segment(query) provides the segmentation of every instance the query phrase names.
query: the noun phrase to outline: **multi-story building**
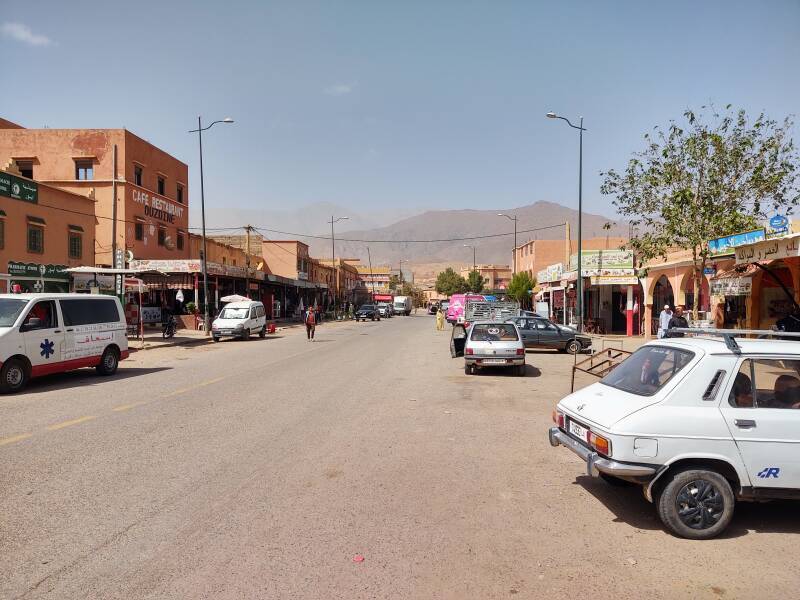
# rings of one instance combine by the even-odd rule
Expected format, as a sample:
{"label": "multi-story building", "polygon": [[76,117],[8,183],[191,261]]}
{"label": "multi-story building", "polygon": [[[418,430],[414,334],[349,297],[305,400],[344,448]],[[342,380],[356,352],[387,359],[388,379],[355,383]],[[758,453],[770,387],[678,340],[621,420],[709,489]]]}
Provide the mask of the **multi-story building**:
{"label": "multi-story building", "polygon": [[[512,277],[512,269],[507,265],[476,265],[476,269],[483,278],[484,287],[484,291],[488,293],[491,292],[502,293],[507,289]],[[467,278],[473,269],[469,268],[462,268],[460,273],[462,277]]]}
{"label": "multi-story building", "polygon": [[358,264],[356,266],[358,273],[358,287],[364,289],[367,294],[378,293],[384,294],[389,293],[390,289],[389,287],[392,271],[389,266],[375,266],[371,267],[368,265]]}
{"label": "multi-story building", "polygon": [[266,264],[268,272],[282,277],[304,281],[309,281],[309,271],[311,264],[308,245],[298,240],[265,240],[261,244],[262,255]]}
{"label": "multi-story building", "polygon": [[[577,252],[577,240],[568,238],[559,240],[532,240],[518,246],[515,250],[517,272],[527,272],[532,278],[537,276],[538,272],[545,269],[550,265],[561,263],[568,265],[570,256]],[[595,250],[618,249],[627,242],[627,238],[615,237],[597,237],[582,240],[582,250]]]}
{"label": "multi-story building", "polygon": [[0,171],[0,272],[0,292],[10,292],[17,284],[23,292],[68,292],[70,285],[69,267],[94,264],[95,250],[95,202],[88,197],[36,182],[15,173]]}
{"label": "multi-story building", "polygon": [[189,204],[188,183],[188,166],[167,153],[125,129],[28,129],[0,119],[0,168],[14,168],[28,179],[94,199],[97,222],[94,233],[96,244],[94,259],[97,265],[111,266],[114,262],[112,251],[115,234],[117,249],[130,251],[138,259],[189,259],[189,248],[187,236]]}

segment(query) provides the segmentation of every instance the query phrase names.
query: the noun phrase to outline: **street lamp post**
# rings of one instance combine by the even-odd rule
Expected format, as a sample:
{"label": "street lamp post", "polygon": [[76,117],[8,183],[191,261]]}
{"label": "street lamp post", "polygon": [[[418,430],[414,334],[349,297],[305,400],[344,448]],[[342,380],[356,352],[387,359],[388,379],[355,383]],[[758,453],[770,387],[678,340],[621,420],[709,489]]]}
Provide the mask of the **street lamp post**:
{"label": "street lamp post", "polygon": [[507,215],[503,213],[498,213],[498,216],[502,216],[514,222],[514,247],[512,256],[513,262],[513,268],[512,275],[516,273],[516,261],[517,239],[517,221],[518,219],[516,215],[512,216]]}
{"label": "street lamp post", "polygon": [[579,125],[574,125],[566,118],[558,115],[551,111],[546,114],[547,117],[553,119],[560,119],[566,122],[571,128],[579,130],[579,179],[578,202],[578,230],[577,234],[578,238],[577,259],[577,288],[578,330],[583,331],[583,288],[582,265],[582,139],[583,133],[586,129],[583,126],[583,118],[581,115]]}
{"label": "street lamp post", "polygon": [[467,245],[465,244],[462,246],[466,248],[471,248],[473,251],[473,271],[476,271],[476,247],[471,245]]}
{"label": "street lamp post", "polygon": [[350,219],[347,217],[342,217],[336,218],[332,214],[330,222],[331,228],[332,256],[332,267],[334,270],[334,280],[335,284],[334,297],[334,320],[337,320],[337,299],[339,291],[339,286],[338,269],[336,268],[335,257],[335,245],[334,224],[340,221]]}
{"label": "street lamp post", "polygon": [[189,133],[198,133],[199,144],[201,197],[202,244],[201,255],[201,267],[203,280],[204,300],[204,332],[206,336],[210,336],[210,324],[209,305],[208,290],[206,234],[205,220],[204,197],[203,155],[202,146],[202,132],[209,129],[218,123],[226,123],[231,124],[235,121],[229,117],[220,120],[214,121],[206,127],[202,127],[201,116],[198,116],[198,128],[195,130],[190,130]]}

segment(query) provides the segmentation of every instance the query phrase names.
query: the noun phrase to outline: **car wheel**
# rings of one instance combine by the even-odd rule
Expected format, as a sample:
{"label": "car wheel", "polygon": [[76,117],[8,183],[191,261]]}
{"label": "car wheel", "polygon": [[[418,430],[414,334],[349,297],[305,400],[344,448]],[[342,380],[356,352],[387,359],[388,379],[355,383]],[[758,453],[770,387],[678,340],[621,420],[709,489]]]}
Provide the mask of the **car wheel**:
{"label": "car wheel", "polygon": [[519,365],[516,370],[516,375],[520,377],[524,377],[526,374],[526,365],[522,364],[524,365]]}
{"label": "car wheel", "polygon": [[567,343],[565,351],[571,354],[578,354],[581,350],[581,343],[576,340],[572,340]]}
{"label": "car wheel", "polygon": [[259,332],[259,337],[263,339],[266,335],[266,326],[265,324]]}
{"label": "car wheel", "polygon": [[616,487],[628,487],[638,485],[634,483],[605,473],[599,472],[599,477],[604,481],[610,485]]}
{"label": "car wheel", "polygon": [[657,510],[660,518],[666,527],[675,535],[689,539],[709,539],[718,535],[727,527],[733,516],[735,502],[730,483],[721,475],[714,471],[698,469],[677,472],[659,494],[657,500]]}
{"label": "car wheel", "polygon": [[106,376],[113,375],[117,369],[119,361],[119,354],[115,347],[107,347],[102,354],[100,361],[96,368],[98,374]]}
{"label": "car wheel", "polygon": [[218,336],[212,336],[212,341],[216,343],[220,341],[220,337]]}
{"label": "car wheel", "polygon": [[466,364],[465,365],[465,374],[470,375],[472,375],[474,372],[473,368],[470,365]]}
{"label": "car wheel", "polygon": [[0,392],[5,393],[13,393],[21,391],[27,385],[29,377],[27,368],[25,364],[22,360],[12,358],[4,363],[0,375]]}

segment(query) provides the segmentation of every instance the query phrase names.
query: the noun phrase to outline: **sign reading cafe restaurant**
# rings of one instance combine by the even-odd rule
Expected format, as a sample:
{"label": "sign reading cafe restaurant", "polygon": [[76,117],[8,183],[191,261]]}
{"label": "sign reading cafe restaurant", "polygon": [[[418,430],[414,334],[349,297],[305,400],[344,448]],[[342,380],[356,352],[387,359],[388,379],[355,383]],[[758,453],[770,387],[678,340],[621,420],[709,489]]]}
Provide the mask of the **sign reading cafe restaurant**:
{"label": "sign reading cafe restaurant", "polygon": [[160,220],[171,224],[175,224],[177,219],[183,219],[185,207],[174,203],[164,198],[138,188],[132,187],[131,191],[133,203],[134,202],[143,206],[145,216]]}

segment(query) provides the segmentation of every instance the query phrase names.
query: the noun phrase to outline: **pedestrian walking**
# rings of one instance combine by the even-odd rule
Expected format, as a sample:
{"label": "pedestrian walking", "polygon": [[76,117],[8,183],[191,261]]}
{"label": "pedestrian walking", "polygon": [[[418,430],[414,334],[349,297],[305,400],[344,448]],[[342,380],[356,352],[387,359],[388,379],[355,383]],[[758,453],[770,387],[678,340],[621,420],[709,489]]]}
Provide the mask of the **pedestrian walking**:
{"label": "pedestrian walking", "polygon": [[444,330],[444,324],[445,318],[444,313],[440,307],[436,314],[436,331],[440,331]]}
{"label": "pedestrian walking", "polygon": [[669,324],[672,317],[672,312],[670,308],[669,304],[665,304],[664,307],[659,316],[659,325],[657,337],[660,339],[666,337],[666,332],[669,328]]}
{"label": "pedestrian walking", "polygon": [[309,307],[306,313],[305,317],[305,321],[307,333],[307,341],[313,342],[315,333],[316,319],[315,312],[313,308]]}
{"label": "pedestrian walking", "polygon": [[665,337],[684,337],[685,334],[681,332],[673,332],[672,329],[679,328],[688,328],[688,322],[683,313],[683,307],[679,305],[675,309],[675,313],[670,320]]}

